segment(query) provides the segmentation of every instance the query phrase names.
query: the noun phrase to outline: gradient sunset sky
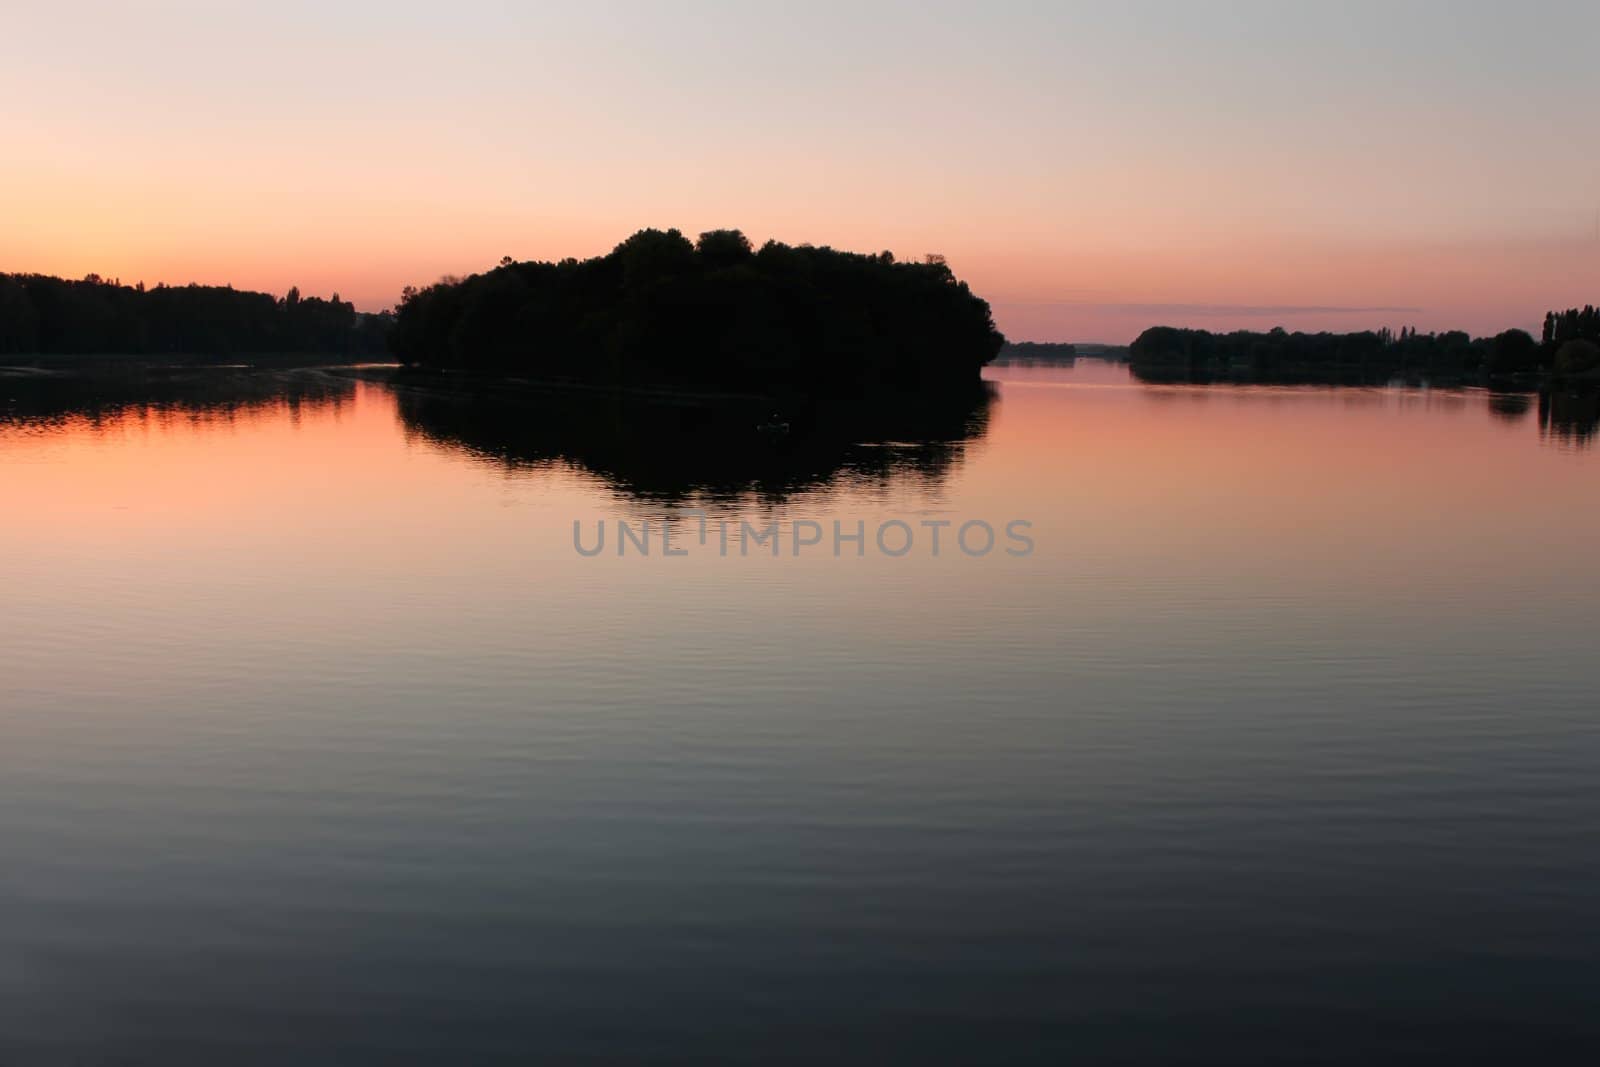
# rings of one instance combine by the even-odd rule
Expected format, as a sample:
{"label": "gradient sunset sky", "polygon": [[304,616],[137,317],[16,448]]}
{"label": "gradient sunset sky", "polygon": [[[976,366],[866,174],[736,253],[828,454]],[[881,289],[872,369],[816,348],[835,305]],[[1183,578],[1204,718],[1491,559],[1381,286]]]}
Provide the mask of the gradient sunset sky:
{"label": "gradient sunset sky", "polygon": [[1152,323],[1220,327],[1533,329],[1545,309],[1600,299],[1599,4],[813,3],[43,3],[8,5],[0,30],[2,270],[220,284],[343,296],[369,311],[395,304],[401,287],[516,259],[599,255],[638,227],[743,228],[751,237],[917,256],[938,251],[987,300],[1012,339],[1125,341]]}

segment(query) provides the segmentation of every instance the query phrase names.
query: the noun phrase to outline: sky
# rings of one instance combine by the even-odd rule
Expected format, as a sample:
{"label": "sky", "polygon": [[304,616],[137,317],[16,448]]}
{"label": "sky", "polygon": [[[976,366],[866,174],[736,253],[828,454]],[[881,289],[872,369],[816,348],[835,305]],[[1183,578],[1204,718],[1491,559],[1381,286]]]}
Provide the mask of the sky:
{"label": "sky", "polygon": [[938,252],[992,307],[1012,339],[1124,342],[1154,323],[1223,329],[1534,328],[1546,310],[1600,300],[1600,74],[1600,4],[1357,3],[589,3],[75,3],[11,0],[0,19],[0,269],[338,294],[369,311],[396,304],[402,286],[487,268],[499,260],[597,256],[639,228],[742,228],[750,237],[915,257]]}

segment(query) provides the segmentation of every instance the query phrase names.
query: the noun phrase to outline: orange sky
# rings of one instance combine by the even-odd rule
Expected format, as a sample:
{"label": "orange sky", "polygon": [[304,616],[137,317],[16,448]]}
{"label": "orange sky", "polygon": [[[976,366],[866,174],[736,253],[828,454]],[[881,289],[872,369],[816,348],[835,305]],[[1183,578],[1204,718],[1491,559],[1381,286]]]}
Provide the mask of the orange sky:
{"label": "orange sky", "polygon": [[1546,308],[1594,301],[1600,290],[1600,160],[1592,142],[1593,64],[1581,46],[1600,30],[1592,5],[1553,5],[1536,15],[1507,8],[1258,5],[1202,12],[1197,5],[1036,7],[859,4],[788,10],[696,4],[561,11],[488,4],[348,4],[337,10],[295,2],[270,5],[90,5],[9,15],[0,55],[7,164],[0,172],[0,269],[334,293],[372,310],[394,303],[402,286],[486,267],[499,259],[598,255],[639,226],[740,227],[752,236],[914,256],[938,251],[994,305],[1000,326],[1017,339],[1126,340],[1146,325],[1467,328],[1477,333],[1535,324]]}

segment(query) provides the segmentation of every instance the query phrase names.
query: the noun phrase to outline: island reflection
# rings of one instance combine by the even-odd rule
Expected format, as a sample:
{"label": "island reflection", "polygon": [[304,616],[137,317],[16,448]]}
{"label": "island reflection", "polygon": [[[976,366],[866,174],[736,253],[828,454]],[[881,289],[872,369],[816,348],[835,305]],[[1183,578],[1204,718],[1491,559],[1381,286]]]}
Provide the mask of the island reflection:
{"label": "island reflection", "polygon": [[618,494],[649,503],[710,503],[752,500],[775,505],[796,494],[837,487],[905,486],[935,491],[988,429],[997,398],[993,384],[976,380],[967,388],[868,404],[839,398],[776,415],[765,402],[698,403],[615,395],[547,394],[508,395],[414,386],[402,378],[395,388],[399,418],[410,436],[515,470],[567,465],[593,474]]}

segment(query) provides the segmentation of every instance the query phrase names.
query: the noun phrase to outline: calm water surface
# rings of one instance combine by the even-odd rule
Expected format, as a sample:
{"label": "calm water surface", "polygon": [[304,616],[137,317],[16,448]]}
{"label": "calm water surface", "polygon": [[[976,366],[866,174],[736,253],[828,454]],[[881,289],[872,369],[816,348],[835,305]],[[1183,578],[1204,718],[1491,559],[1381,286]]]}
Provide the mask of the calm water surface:
{"label": "calm water surface", "polygon": [[[536,427],[475,429],[445,405],[329,374],[205,372],[130,387],[0,377],[0,1063],[17,1064],[576,1062],[1249,1062],[1591,1058],[1600,1047],[1600,655],[1600,464],[1584,404],[1451,391],[1147,386],[1087,362],[1074,369],[997,369],[997,395],[931,442],[849,443],[795,460],[738,448],[683,456],[644,435],[550,444]],[[1031,520],[1032,556],[880,555],[578,557],[571,523],[659,517],[698,503],[720,518]]]}

